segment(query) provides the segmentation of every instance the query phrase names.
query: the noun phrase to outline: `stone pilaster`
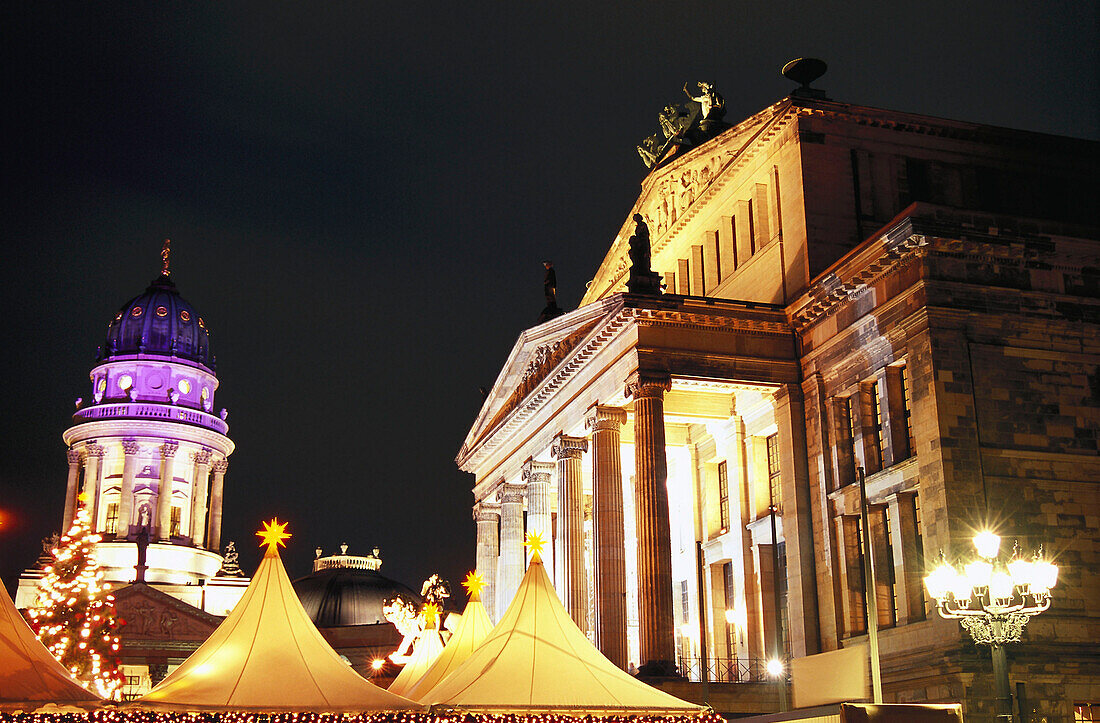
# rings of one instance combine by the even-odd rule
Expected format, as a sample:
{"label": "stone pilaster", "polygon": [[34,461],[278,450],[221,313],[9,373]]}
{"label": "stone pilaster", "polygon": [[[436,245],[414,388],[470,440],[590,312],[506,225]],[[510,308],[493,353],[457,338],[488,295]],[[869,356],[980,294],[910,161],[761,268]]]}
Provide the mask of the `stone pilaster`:
{"label": "stone pilaster", "polygon": [[774,396],[776,421],[779,435],[780,469],[783,504],[781,513],[787,561],[788,610],[799,612],[788,616],[791,653],[796,657],[820,653],[820,640],[817,605],[815,555],[812,527],[813,520],[806,449],[806,419],[801,386],[790,384],[781,387]]}
{"label": "stone pilaster", "polygon": [[594,567],[596,644],[607,658],[624,670],[628,666],[626,600],[626,583],[622,475],[620,445],[620,428],[627,416],[624,410],[616,407],[596,406],[590,410],[586,420],[586,428],[590,429],[592,442],[593,516],[595,559]]}
{"label": "stone pilaster", "polygon": [[61,532],[66,534],[71,525],[75,512],[78,492],[81,458],[80,450],[71,447],[67,452],[67,459],[69,467],[67,481],[65,502]]}
{"label": "stone pilaster", "polygon": [[164,443],[161,447],[162,460],[158,488],[157,511],[157,534],[156,539],[160,541],[168,541],[170,537],[171,520],[172,494],[174,475],[174,460],[178,447],[178,443],[171,441]]}
{"label": "stone pilaster", "polygon": [[120,500],[117,524],[116,539],[123,540],[127,539],[133,512],[133,494],[134,480],[140,447],[136,440],[129,439],[122,442],[124,457],[123,474],[120,493]]}
{"label": "stone pilaster", "polygon": [[553,536],[550,494],[551,474],[554,469],[553,463],[528,460],[523,466],[521,476],[526,483],[527,509],[527,530],[531,533],[537,533],[547,544],[542,555],[543,562],[546,569],[553,570],[554,566],[553,549]]}
{"label": "stone pilaster", "polygon": [[901,493],[887,498],[891,521],[891,545],[893,552],[893,564],[895,572],[898,624],[903,625],[925,619],[925,604],[920,556],[923,552],[917,549],[918,534],[914,493]]}
{"label": "stone pilaster", "polygon": [[476,569],[481,575],[485,582],[481,597],[485,609],[495,622],[498,618],[496,614],[496,582],[499,547],[498,528],[500,521],[500,507],[483,502],[475,505],[474,514],[477,529],[476,550]]}
{"label": "stone pilaster", "polygon": [[639,630],[641,673],[652,675],[669,674],[675,672],[675,645],[672,588],[669,505],[667,491],[667,467],[663,410],[663,395],[672,387],[669,375],[636,373],[626,381],[626,394],[634,399],[635,477],[634,499],[638,546]]}
{"label": "stone pilaster", "polygon": [[582,631],[587,632],[588,591],[585,565],[584,512],[583,474],[581,456],[587,449],[587,439],[558,434],[554,441],[550,452],[557,461],[558,485],[558,525],[561,555],[558,565],[560,589],[565,607],[574,621]]}
{"label": "stone pilaster", "polygon": [[228,467],[228,460],[222,459],[215,462],[212,466],[213,475],[211,485],[207,539],[207,548],[220,554],[224,477]]}
{"label": "stone pilaster", "polygon": [[207,506],[207,496],[212,450],[205,449],[192,455],[195,465],[194,481],[192,487],[192,499],[191,522],[190,527],[192,542],[196,547],[202,547],[205,539],[205,529]]}
{"label": "stone pilaster", "polygon": [[105,451],[101,445],[91,443],[85,445],[85,468],[83,492],[86,496],[86,504],[89,510],[92,530],[98,531],[99,490],[102,471],[102,463]]}
{"label": "stone pilaster", "polygon": [[524,560],[523,486],[505,483],[499,489],[499,497],[501,505],[501,525],[499,587],[497,595],[497,609],[499,619],[511,603],[522,580],[525,569]]}

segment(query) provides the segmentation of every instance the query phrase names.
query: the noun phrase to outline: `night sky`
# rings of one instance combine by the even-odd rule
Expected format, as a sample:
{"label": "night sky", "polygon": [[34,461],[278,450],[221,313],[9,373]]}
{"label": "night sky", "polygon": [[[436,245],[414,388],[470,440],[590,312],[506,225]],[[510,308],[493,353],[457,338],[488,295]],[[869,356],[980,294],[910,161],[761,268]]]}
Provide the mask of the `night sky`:
{"label": "night sky", "polygon": [[457,584],[474,560],[471,481],[452,460],[516,337],[543,309],[541,260],[555,261],[561,306],[574,309],[637,194],[645,171],[634,146],[657,129],[656,114],[665,103],[681,102],[686,81],[712,80],[727,101],[726,120],[735,123],[780,99],[794,87],[778,69],[799,55],[824,58],[831,69],[817,84],[835,100],[1085,138],[1100,139],[1098,6],[1091,2],[726,2],[541,3],[367,2],[342,3],[6,3],[1,15],[4,111],[0,286],[3,402],[0,429],[0,574],[9,591],[60,521],[67,466],[62,438],[77,397],[91,397],[89,373],[113,313],[158,275],[161,241],[173,239],[172,279],[209,324],[221,384],[214,406],[227,407],[234,452],[226,479],[224,540],[236,540],[249,575],[260,558],[253,533],[264,518],[288,519],[293,536],[284,555],[291,578],[307,574],[315,545],[331,552],[345,540],[354,554],[381,547],[384,573],[414,587],[435,571]]}

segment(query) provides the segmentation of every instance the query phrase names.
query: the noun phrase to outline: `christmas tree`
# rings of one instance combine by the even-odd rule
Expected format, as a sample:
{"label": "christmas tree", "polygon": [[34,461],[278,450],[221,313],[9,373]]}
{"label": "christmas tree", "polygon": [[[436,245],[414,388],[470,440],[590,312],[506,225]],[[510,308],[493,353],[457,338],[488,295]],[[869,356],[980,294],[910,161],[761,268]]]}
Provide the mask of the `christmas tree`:
{"label": "christmas tree", "polygon": [[113,596],[109,594],[109,587],[102,583],[102,574],[95,559],[95,545],[102,538],[91,531],[90,514],[85,503],[85,496],[81,495],[77,513],[71,527],[52,551],[54,561],[45,568],[41,585],[40,606],[28,610],[31,626],[43,644],[84,687],[108,699],[118,699],[124,679],[118,667],[119,640],[116,634],[118,624]]}

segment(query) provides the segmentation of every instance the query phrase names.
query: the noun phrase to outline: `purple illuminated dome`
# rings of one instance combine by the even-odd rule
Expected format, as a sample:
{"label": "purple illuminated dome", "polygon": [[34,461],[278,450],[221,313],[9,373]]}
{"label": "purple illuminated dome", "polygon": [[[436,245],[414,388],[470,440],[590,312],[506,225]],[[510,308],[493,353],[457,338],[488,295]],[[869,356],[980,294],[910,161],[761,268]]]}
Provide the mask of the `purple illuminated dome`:
{"label": "purple illuminated dome", "polygon": [[143,293],[124,304],[109,325],[106,343],[100,350],[98,362],[137,355],[167,356],[179,361],[194,363],[210,371],[215,371],[215,359],[210,348],[208,332],[204,321],[191,304],[182,298],[168,275],[160,275]]}

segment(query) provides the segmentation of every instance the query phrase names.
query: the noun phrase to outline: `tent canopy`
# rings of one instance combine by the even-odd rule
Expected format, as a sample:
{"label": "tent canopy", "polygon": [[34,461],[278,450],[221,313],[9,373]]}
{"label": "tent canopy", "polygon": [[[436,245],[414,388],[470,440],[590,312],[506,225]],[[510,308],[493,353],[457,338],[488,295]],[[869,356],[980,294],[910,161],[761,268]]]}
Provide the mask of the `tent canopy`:
{"label": "tent canopy", "polygon": [[189,658],[136,704],[141,707],[193,710],[230,708],[238,710],[348,712],[421,708],[418,704],[375,686],[354,672],[321,636],[305,612],[293,590],[274,544],[270,545],[252,581],[236,607],[207,640]]}
{"label": "tent canopy", "polygon": [[474,598],[468,603],[457,627],[443,651],[417,681],[406,690],[398,692],[418,701],[440,682],[459,667],[487,637],[493,626],[479,598]]}
{"label": "tent canopy", "polygon": [[577,627],[558,599],[541,562],[535,555],[511,604],[496,627],[461,666],[420,698],[424,703],[478,712],[549,712],[643,714],[688,714],[702,711],[700,706],[686,702],[643,683],[621,670],[600,653]]}
{"label": "tent canopy", "polygon": [[93,702],[102,700],[97,695],[81,686],[41,643],[17,609],[4,586],[0,584],[0,703],[29,702]]}
{"label": "tent canopy", "polygon": [[392,693],[407,695],[410,690],[431,666],[444,650],[444,645],[437,628],[431,627],[421,631],[414,644],[413,652],[408,661],[388,689]]}

